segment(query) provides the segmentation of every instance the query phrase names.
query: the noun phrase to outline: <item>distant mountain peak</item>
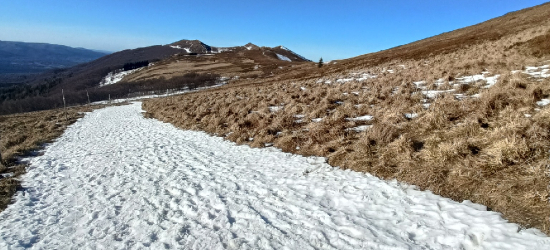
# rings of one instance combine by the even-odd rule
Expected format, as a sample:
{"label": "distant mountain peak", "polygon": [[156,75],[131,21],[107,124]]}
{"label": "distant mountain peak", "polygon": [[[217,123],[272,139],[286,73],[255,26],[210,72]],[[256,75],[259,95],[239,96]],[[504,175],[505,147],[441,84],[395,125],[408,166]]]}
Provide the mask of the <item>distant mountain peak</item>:
{"label": "distant mountain peak", "polygon": [[260,47],[254,44],[249,42],[250,43],[248,43],[245,45],[243,46],[249,50],[253,50],[260,49]]}
{"label": "distant mountain peak", "polygon": [[281,45],[273,48],[267,47],[261,47],[257,45],[250,42],[243,46],[225,47],[216,47],[208,45],[199,40],[185,40],[185,39],[166,45],[176,49],[184,50],[187,54],[214,54],[218,53],[235,51],[252,50],[257,50],[272,51],[272,57],[280,60],[291,61],[311,61],[285,47]]}
{"label": "distant mountain peak", "polygon": [[[280,46],[274,47],[271,49],[273,50],[288,58],[289,58],[293,61],[312,61],[308,59],[285,47],[281,45],[278,45]],[[280,56],[279,58],[281,58]]]}

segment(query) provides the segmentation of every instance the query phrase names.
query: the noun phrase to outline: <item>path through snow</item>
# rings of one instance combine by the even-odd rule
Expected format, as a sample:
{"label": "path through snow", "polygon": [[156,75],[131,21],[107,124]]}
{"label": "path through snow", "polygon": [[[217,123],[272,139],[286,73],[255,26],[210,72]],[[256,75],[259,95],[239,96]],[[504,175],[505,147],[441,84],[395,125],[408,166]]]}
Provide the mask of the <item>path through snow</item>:
{"label": "path through snow", "polygon": [[550,249],[550,239],[536,230],[518,230],[518,226],[507,222],[494,212],[485,211],[483,206],[467,203],[459,203],[395,182],[385,182],[369,175],[333,168],[324,163],[324,158],[307,158],[281,152],[273,148],[255,149],[234,144],[201,132],[183,131],[163,122],[142,118],[140,103],[126,106],[112,107],[92,112],[67,129],[63,136],[47,147],[43,155],[30,159],[31,165],[23,179],[24,191],[17,193],[16,202],[0,214],[0,249],[32,248],[37,249],[243,249],[524,249]]}

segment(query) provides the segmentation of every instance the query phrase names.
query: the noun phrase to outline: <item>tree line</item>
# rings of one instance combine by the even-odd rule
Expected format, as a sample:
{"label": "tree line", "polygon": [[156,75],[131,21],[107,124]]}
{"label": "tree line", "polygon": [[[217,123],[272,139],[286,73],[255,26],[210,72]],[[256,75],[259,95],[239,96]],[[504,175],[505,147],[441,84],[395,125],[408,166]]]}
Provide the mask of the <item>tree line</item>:
{"label": "tree line", "polygon": [[[188,73],[184,75],[167,79],[163,77],[153,79],[149,79],[131,83],[123,82],[102,87],[76,88],[64,89],[65,98],[68,105],[79,105],[88,103],[88,99],[92,102],[103,101],[110,99],[117,99],[126,98],[130,96],[136,96],[136,93],[161,93],[167,90],[182,90],[187,89],[191,90],[200,87],[211,86],[217,84],[220,78],[219,74],[208,74]],[[48,80],[44,84],[33,86],[24,85],[14,86],[12,90],[7,90],[1,89],[0,100],[0,115],[51,109],[63,107],[63,98],[60,90],[56,87],[63,80],[59,78],[53,78]]]}
{"label": "tree line", "polygon": [[147,60],[143,61],[135,62],[126,63],[124,64],[123,69],[125,71],[131,70],[147,66],[149,65],[149,61]]}

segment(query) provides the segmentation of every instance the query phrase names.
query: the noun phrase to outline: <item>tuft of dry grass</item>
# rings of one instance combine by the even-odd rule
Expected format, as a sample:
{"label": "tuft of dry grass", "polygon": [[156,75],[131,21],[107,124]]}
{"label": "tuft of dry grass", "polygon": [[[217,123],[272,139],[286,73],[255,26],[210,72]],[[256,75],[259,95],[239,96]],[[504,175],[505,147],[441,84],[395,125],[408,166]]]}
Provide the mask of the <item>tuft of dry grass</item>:
{"label": "tuft of dry grass", "polygon": [[[450,93],[433,100],[429,109],[424,109],[416,92],[400,83],[389,82],[385,79],[374,80],[368,83],[351,82],[340,85],[329,85],[305,81],[207,91],[163,99],[149,100],[142,105],[150,116],[185,129],[203,130],[241,144],[248,144],[253,147],[263,147],[271,144],[287,152],[328,157],[330,165],[371,173],[384,179],[397,179],[460,201],[467,199],[486,205],[490,209],[501,212],[511,221],[548,232],[550,213],[548,186],[550,178],[547,173],[550,144],[550,109],[546,108],[536,111],[536,101],[550,93],[549,80],[540,81],[508,74],[490,89],[479,89],[480,98],[457,99]],[[368,121],[358,121],[347,119],[371,114],[376,118]],[[356,132],[349,129],[364,125],[371,125],[366,132]],[[418,118],[407,118],[404,113],[416,113]],[[396,92],[394,86],[404,89]],[[533,114],[529,119],[526,113]]]}

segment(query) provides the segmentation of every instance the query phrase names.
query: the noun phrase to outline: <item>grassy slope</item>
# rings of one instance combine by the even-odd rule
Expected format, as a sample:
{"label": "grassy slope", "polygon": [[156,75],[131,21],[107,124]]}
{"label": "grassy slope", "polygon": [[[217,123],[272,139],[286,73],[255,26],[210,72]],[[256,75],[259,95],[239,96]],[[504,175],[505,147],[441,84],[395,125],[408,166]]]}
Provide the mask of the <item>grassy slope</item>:
{"label": "grassy slope", "polygon": [[[538,27],[544,30],[548,23],[548,19],[550,11],[550,3],[546,3],[541,5],[510,13],[501,17],[495,18],[482,23],[442,34],[421,40],[405,45],[374,53],[364,55],[342,61],[341,64],[352,67],[356,65],[369,63],[378,64],[397,59],[414,59],[421,60],[431,55],[446,54],[460,50],[464,50],[483,42],[490,41],[496,41],[505,39],[511,35],[518,34],[527,30],[533,32]],[[528,32],[523,39],[531,40],[535,34]],[[523,38],[515,38],[519,40]]]}
{"label": "grassy slope", "polygon": [[302,60],[298,61],[289,62],[278,59],[275,53],[279,53],[283,54],[286,52],[289,57],[288,51],[277,48],[260,48],[249,50],[243,47],[237,47],[233,50],[211,55],[193,55],[181,54],[175,55],[168,59],[157,63],[153,66],[125,77],[124,82],[136,82],[144,80],[163,77],[170,78],[191,72],[200,73],[212,73],[219,74],[225,77],[232,78],[237,76],[241,78],[266,78],[278,74],[296,69],[307,63]]}
{"label": "grassy slope", "polygon": [[[202,130],[257,147],[270,143],[289,152],[327,157],[332,165],[371,173],[382,178],[400,180],[460,201],[467,199],[487,205],[491,209],[501,212],[509,220],[550,233],[550,219],[548,162],[550,146],[550,107],[539,108],[535,102],[550,95],[550,80],[533,79],[522,73],[511,74],[511,70],[518,70],[525,66],[548,63],[550,48],[547,39],[550,33],[550,3],[516,12],[484,23],[388,50],[341,61],[321,69],[315,69],[314,64],[307,68],[271,79],[248,81],[205,92],[147,101],[144,106],[151,116],[183,128]],[[488,89],[483,88],[486,83],[478,82],[468,85],[452,86],[449,82],[463,76],[478,74],[483,71],[501,75],[496,85]],[[431,101],[431,106],[427,109],[422,105],[426,98],[412,82],[425,80],[428,89],[437,90],[455,89],[453,93],[445,94]],[[353,73],[370,73],[378,76],[373,79],[334,84],[337,79],[354,77]],[[350,121],[345,119],[369,114],[376,118],[372,121]],[[347,129],[361,125],[373,125],[367,131],[358,133]],[[479,94],[479,98],[456,99],[455,93],[462,93],[468,96]],[[418,118],[406,119],[404,113],[418,113]],[[281,106],[281,110],[274,112],[268,107]],[[312,122],[312,118],[323,118],[322,122]],[[435,84],[441,78],[444,84]],[[322,84],[329,80],[333,84]]]}

